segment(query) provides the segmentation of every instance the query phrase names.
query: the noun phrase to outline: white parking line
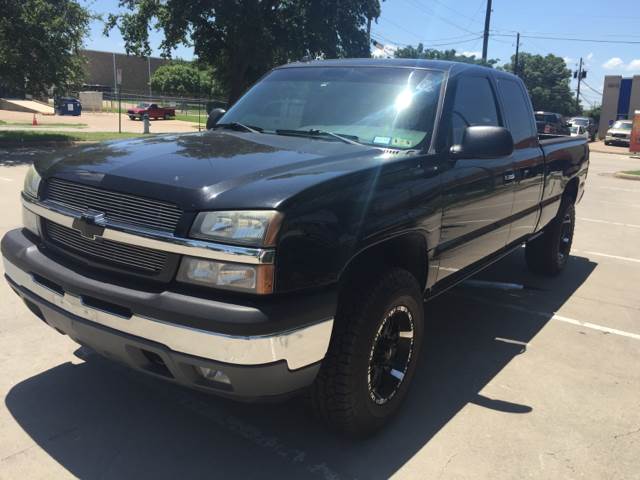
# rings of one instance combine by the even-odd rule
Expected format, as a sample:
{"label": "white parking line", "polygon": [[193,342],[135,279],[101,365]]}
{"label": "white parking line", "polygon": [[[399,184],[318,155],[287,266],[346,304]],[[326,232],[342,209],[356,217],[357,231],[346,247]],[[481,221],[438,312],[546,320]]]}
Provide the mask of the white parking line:
{"label": "white parking line", "polygon": [[3,181],[8,182],[12,182],[13,180],[14,179],[4,177],[0,177],[0,180]]}
{"label": "white parking line", "polygon": [[640,340],[640,334],[625,331],[617,329],[575,319],[552,313],[548,313],[536,311],[513,305],[495,302],[474,296],[468,296],[464,295],[464,297],[472,299],[474,301],[488,305],[526,313],[550,319],[603,332],[629,338],[636,340]]}
{"label": "white parking line", "polygon": [[620,256],[590,251],[585,251],[572,249],[572,253],[580,253],[584,254],[597,256],[630,262],[636,263],[640,263],[640,259]]}
{"label": "white parking line", "polygon": [[640,193],[640,189],[633,189],[617,187],[600,186],[596,188],[603,189],[612,190],[629,192]]}
{"label": "white parking line", "polygon": [[578,217],[578,220],[590,222],[594,223],[598,223],[611,225],[627,227],[632,228],[640,228],[640,225],[630,224],[618,222],[614,222],[596,219],[582,217]]}
{"label": "white parking line", "polygon": [[615,202],[600,200],[598,200],[599,203],[603,203],[613,205],[625,207],[640,208],[640,204],[628,204],[619,202]]}

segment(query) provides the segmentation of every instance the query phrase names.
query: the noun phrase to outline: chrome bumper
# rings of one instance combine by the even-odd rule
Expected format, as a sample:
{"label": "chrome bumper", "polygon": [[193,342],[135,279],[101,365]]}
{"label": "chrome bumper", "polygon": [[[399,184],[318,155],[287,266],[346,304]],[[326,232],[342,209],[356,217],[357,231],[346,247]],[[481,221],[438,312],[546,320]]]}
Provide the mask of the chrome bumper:
{"label": "chrome bumper", "polygon": [[30,293],[70,314],[100,325],[131,335],[162,344],[176,352],[235,365],[260,365],[284,360],[290,370],[295,370],[317,362],[323,359],[327,351],[333,326],[333,318],[309,326],[268,336],[230,336],[174,324],[135,314],[126,317],[86,305],[80,297],[68,292],[62,294],[40,283],[30,274],[22,270],[3,257],[5,275],[14,283]]}

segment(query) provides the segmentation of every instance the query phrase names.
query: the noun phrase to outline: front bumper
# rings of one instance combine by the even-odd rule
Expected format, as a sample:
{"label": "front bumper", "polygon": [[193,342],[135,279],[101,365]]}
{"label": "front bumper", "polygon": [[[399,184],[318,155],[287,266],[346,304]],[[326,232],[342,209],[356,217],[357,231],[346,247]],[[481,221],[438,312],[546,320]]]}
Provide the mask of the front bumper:
{"label": "front bumper", "polygon": [[[104,355],[121,361],[132,367],[196,388],[214,391],[222,395],[240,398],[268,397],[283,395],[303,388],[312,383],[328,347],[334,319],[326,316],[326,311],[316,311],[320,318],[316,321],[269,333],[246,334],[247,328],[263,332],[267,325],[292,325],[290,319],[284,323],[278,316],[292,312],[291,308],[261,309],[166,292],[154,293],[137,291],[81,275],[45,255],[22,230],[13,230],[2,239],[2,252],[6,278],[32,311],[52,327]],[[222,333],[204,325],[203,317],[188,323],[185,319],[190,313],[197,317],[211,316],[210,325],[216,325],[217,317],[226,315],[242,328],[243,334]],[[211,382],[198,373],[197,366],[222,371],[230,379],[230,385]],[[163,318],[152,316],[142,307],[147,302],[163,312]],[[167,320],[174,312],[180,323]]]}
{"label": "front bumper", "polygon": [[615,137],[607,135],[605,138],[605,141],[611,143],[619,144],[629,146],[630,144],[630,138],[627,138]]}

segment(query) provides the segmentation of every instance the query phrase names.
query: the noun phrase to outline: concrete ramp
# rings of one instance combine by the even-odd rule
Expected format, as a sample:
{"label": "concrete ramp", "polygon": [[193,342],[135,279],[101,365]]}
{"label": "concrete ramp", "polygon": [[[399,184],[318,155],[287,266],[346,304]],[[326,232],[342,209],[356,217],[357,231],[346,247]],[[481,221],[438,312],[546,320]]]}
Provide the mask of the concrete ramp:
{"label": "concrete ramp", "polygon": [[9,99],[0,99],[0,109],[3,110],[15,111],[48,115],[54,115],[55,112],[53,107],[42,102],[31,100]]}

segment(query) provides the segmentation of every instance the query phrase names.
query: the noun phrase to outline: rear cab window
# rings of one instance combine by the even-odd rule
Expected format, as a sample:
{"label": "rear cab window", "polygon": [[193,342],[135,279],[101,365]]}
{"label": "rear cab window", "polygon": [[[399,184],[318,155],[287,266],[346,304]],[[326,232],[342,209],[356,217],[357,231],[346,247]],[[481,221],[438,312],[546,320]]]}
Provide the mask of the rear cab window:
{"label": "rear cab window", "polygon": [[504,108],[504,114],[507,126],[511,133],[514,141],[514,145],[516,149],[534,146],[537,144],[537,130],[533,118],[532,111],[528,97],[522,87],[517,81],[503,78],[499,78],[497,81],[498,88]]}

